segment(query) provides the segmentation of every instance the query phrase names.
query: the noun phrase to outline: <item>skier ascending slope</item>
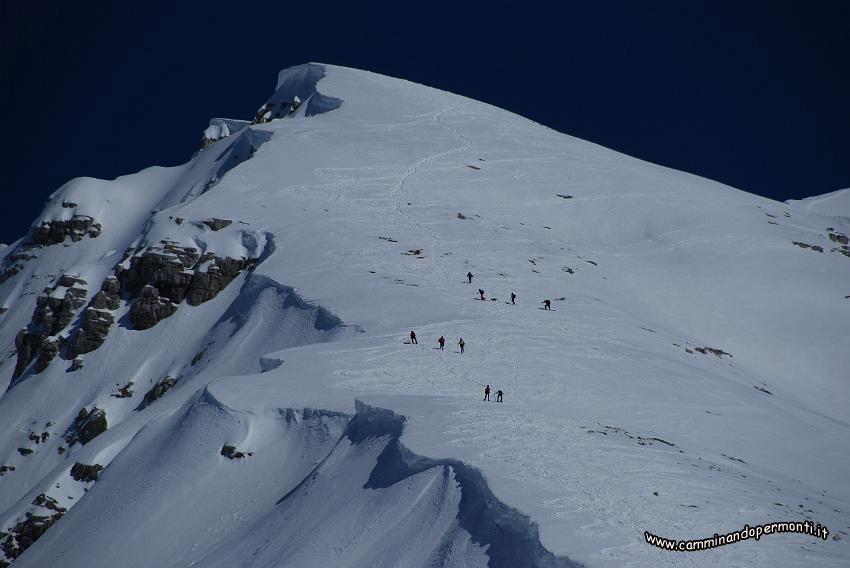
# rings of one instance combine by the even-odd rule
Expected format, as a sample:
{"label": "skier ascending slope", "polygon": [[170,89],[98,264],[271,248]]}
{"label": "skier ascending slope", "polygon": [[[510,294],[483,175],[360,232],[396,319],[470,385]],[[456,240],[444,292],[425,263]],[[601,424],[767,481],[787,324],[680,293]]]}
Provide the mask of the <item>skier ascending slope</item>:
{"label": "skier ascending slope", "polygon": [[473,274],[470,272],[468,272],[466,276],[467,276],[468,282],[469,283],[471,284],[473,278]]}
{"label": "skier ascending slope", "polygon": [[462,337],[458,339],[460,340],[459,341],[458,344],[460,349],[460,353],[463,354],[464,353],[465,343]]}
{"label": "skier ascending slope", "polygon": [[410,333],[411,344],[418,344],[418,343],[415,332],[412,329]]}
{"label": "skier ascending slope", "polygon": [[489,401],[490,399],[490,384],[486,385],[484,392],[484,401]]}
{"label": "skier ascending slope", "polygon": [[480,296],[480,300],[485,300],[485,294],[483,289],[479,289],[478,291]]}
{"label": "skier ascending slope", "polygon": [[551,310],[550,300],[548,299],[547,299],[543,301],[545,311],[546,310]]}
{"label": "skier ascending slope", "polygon": [[444,350],[445,343],[445,339],[443,336],[439,336],[441,337],[438,339],[439,348],[440,350]]}

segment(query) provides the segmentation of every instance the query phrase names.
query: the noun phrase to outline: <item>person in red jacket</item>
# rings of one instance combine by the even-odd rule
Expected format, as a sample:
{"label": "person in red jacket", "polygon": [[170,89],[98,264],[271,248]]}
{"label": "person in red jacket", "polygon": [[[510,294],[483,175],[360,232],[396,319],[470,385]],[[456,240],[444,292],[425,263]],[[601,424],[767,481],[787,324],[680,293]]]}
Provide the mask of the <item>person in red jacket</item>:
{"label": "person in red jacket", "polygon": [[489,401],[490,399],[490,390],[491,390],[489,385],[490,384],[486,385],[484,392],[484,401]]}

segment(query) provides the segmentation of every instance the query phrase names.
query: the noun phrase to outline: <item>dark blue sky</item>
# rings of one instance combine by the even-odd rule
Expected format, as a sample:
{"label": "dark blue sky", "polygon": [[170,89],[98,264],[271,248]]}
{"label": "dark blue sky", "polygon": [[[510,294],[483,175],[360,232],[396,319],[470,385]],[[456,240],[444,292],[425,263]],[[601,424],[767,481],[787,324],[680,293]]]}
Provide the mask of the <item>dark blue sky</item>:
{"label": "dark blue sky", "polygon": [[111,178],[153,165],[175,165],[188,159],[210,117],[248,118],[273,90],[278,69],[310,60],[362,68],[434,86],[509,109],[553,128],[647,160],[702,175],[775,199],[800,197],[850,187],[850,2],[767,2],[683,1],[554,3],[553,7],[516,2],[268,2],[113,2],[57,3],[0,1],[0,98],[4,131],[0,217],[0,242],[10,242],[23,234],[39,212],[46,197],[68,179],[82,175]]}

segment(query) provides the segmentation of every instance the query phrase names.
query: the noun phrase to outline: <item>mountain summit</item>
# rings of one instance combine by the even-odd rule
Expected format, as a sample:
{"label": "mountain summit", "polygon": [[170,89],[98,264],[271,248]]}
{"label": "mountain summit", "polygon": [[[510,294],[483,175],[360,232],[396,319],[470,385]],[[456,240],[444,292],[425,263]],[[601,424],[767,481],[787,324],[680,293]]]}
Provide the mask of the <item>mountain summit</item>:
{"label": "mountain summit", "polygon": [[[112,180],[74,179],[53,193],[30,233],[0,252],[0,431],[0,567],[151,566],[493,566],[672,566],[688,561],[701,566],[847,566],[848,527],[850,454],[850,333],[850,219],[821,199],[816,207],[776,202],[708,180],[647,163],[545,128],[515,114],[450,93],[355,69],[312,63],[283,70],[273,95],[244,120],[213,118],[192,158],[183,166],[148,169]],[[697,553],[666,551],[646,543],[644,532],[679,540],[702,539],[769,522],[807,520],[829,527],[829,539],[778,533]],[[503,393],[503,402],[482,401],[486,385]]]}

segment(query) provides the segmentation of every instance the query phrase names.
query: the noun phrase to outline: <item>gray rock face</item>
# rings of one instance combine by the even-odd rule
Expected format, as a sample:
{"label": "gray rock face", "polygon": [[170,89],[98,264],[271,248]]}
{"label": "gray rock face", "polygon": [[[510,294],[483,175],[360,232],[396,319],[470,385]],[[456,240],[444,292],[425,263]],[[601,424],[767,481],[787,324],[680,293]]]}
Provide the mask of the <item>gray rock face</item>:
{"label": "gray rock face", "polygon": [[213,231],[217,231],[227,227],[233,223],[233,220],[223,219],[212,218],[201,221],[208,227]]}
{"label": "gray rock face", "polygon": [[88,465],[78,462],[76,462],[72,467],[70,471],[70,476],[77,481],[87,482],[93,482],[97,480],[101,472],[104,468],[99,464]]}
{"label": "gray rock face", "polygon": [[68,348],[68,357],[73,359],[79,355],[93,351],[103,344],[114,321],[114,316],[107,310],[117,310],[120,305],[120,283],[116,277],[110,276],[104,280],[100,291],[95,294],[89,306],[84,313],[79,327]]}
{"label": "gray rock face", "polygon": [[65,441],[72,447],[77,441],[84,445],[99,435],[107,430],[108,426],[106,414],[104,410],[100,409],[95,406],[89,412],[84,408],[81,409],[71,426],[69,427],[64,436]]}
{"label": "gray rock face", "polygon": [[145,395],[142,402],[136,410],[142,410],[163,396],[177,384],[180,378],[167,377],[156,383]]}
{"label": "gray rock face", "polygon": [[115,310],[119,308],[120,304],[120,283],[116,276],[109,276],[104,281],[99,292],[92,298],[91,307],[101,310]]}
{"label": "gray rock face", "polygon": [[231,460],[238,459],[244,459],[242,458],[253,456],[253,452],[249,452],[237,451],[236,447],[231,445],[224,445],[219,454]]}
{"label": "gray rock face", "polygon": [[221,258],[210,252],[201,257],[194,247],[182,247],[171,241],[162,241],[162,246],[149,248],[143,253],[130,259],[130,267],[117,272],[128,296],[135,299],[129,316],[136,329],[148,329],[163,319],[173,314],[178,304],[185,299],[191,306],[196,306],[213,298],[243,271],[250,268],[256,263],[256,259]]}
{"label": "gray rock face", "polygon": [[0,547],[7,558],[13,560],[17,558],[50,528],[66,512],[65,508],[59,506],[55,499],[43,493],[35,498],[32,504],[46,509],[53,512],[48,515],[37,515],[27,512],[25,520],[18,522],[4,538]]}
{"label": "gray rock face", "polygon": [[44,338],[41,343],[38,358],[34,369],[37,374],[45,370],[53,359],[59,354],[60,344],[59,340],[57,339]]}
{"label": "gray rock face", "polygon": [[157,288],[151,285],[147,285],[142,288],[138,297],[131,308],[129,315],[130,320],[136,330],[145,330],[154,326],[160,321],[172,315],[177,309],[177,305],[168,298],[162,298]]}
{"label": "gray rock face", "polygon": [[48,246],[62,243],[69,237],[76,242],[87,236],[95,238],[100,235],[102,228],[101,224],[96,222],[92,217],[80,215],[76,215],[70,220],[62,220],[46,221],[37,227],[33,227],[31,233],[32,241],[41,246]]}
{"label": "gray rock face", "polygon": [[229,257],[222,259],[209,253],[201,260],[201,264],[211,260],[206,272],[197,271],[190,284],[186,299],[188,304],[196,306],[212,299],[245,269],[253,264],[253,260],[235,259]]}
{"label": "gray rock face", "polygon": [[[16,367],[13,373],[13,379],[18,378],[36,357],[35,373],[41,373],[59,353],[61,344],[55,336],[65,329],[76,313],[85,303],[86,294],[85,281],[68,275],[62,275],[54,287],[45,289],[44,295],[38,297],[32,318],[28,326],[19,332],[15,341],[17,353]],[[58,297],[55,293],[61,286],[66,288],[62,297]]]}
{"label": "gray rock face", "polygon": [[145,285],[151,285],[157,289],[159,294],[177,303],[182,301],[193,276],[191,269],[196,263],[200,255],[194,247],[182,247],[170,241],[163,241],[162,247],[151,247],[142,254],[131,258],[129,269],[120,272],[119,276],[130,298],[138,296]]}

